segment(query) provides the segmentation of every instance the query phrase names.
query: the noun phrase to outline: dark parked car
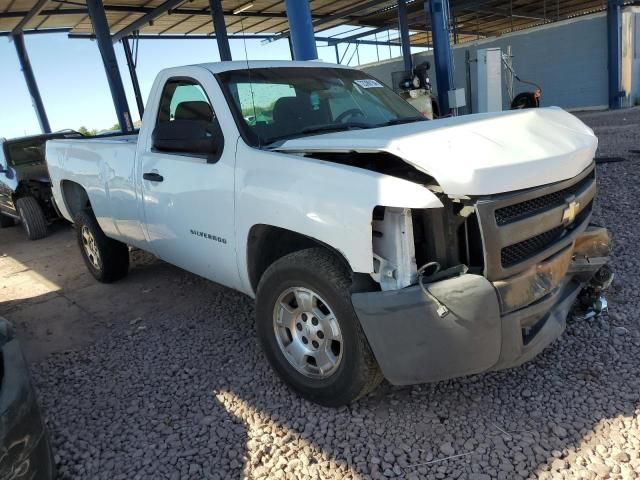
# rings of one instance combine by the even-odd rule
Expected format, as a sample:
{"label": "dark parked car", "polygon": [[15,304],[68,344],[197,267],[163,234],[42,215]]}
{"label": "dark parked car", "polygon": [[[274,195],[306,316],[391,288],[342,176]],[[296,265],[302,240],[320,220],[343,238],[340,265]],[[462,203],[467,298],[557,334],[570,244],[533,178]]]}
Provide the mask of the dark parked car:
{"label": "dark parked car", "polygon": [[23,480],[48,480],[54,478],[54,464],[46,429],[42,419],[26,363],[18,342],[13,336],[9,322],[0,317],[1,380],[0,401],[0,479]]}
{"label": "dark parked car", "polygon": [[20,220],[28,238],[33,241],[46,236],[48,223],[59,217],[51,191],[51,183],[45,159],[45,144],[47,140],[54,139],[83,137],[80,133],[73,131],[65,131],[55,133],[11,139],[0,139],[0,228],[14,225],[16,220]]}

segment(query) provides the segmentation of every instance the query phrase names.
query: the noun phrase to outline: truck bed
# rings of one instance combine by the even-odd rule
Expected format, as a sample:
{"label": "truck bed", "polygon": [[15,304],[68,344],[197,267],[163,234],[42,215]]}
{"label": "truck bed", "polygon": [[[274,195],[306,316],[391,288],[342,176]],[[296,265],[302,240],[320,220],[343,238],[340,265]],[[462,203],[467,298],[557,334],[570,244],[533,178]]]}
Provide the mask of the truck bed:
{"label": "truck bed", "polygon": [[[53,140],[46,143],[46,157],[54,192],[60,193],[65,186],[62,182],[74,182],[83,186],[89,196],[93,211],[101,227],[109,237],[127,239],[132,232],[136,238],[140,236],[138,217],[138,212],[131,209],[131,205],[136,205],[135,200],[139,194],[136,190],[134,171],[138,134],[119,135],[77,139]],[[131,217],[135,232],[122,231],[113,219]],[[59,205],[60,212],[68,221],[73,221],[73,212],[69,205]]]}

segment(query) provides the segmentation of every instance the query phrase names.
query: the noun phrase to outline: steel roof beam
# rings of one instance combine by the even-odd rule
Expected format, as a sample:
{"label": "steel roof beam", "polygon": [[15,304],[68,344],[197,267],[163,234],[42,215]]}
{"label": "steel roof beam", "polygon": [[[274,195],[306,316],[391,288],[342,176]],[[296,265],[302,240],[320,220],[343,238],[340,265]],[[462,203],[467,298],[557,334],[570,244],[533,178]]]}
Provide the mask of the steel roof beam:
{"label": "steel roof beam", "polygon": [[[145,14],[152,13],[156,8],[124,5],[105,5],[105,10],[107,11],[131,13],[143,13]],[[174,8],[170,8],[172,14],[188,15],[210,16],[212,11],[205,9]],[[246,11],[235,14],[235,16],[250,17],[268,17],[287,18],[283,13],[267,13]],[[230,16],[234,15],[232,11],[228,10],[224,10],[224,15]]]}
{"label": "steel roof beam", "polygon": [[[228,16],[258,18],[270,18],[287,19],[286,13],[276,12],[258,12],[246,11],[235,14],[229,10],[225,10],[223,15]],[[141,13],[146,14],[152,12],[154,8],[123,5],[105,5],[104,9],[108,12],[137,13]],[[49,16],[80,15],[89,13],[87,8],[66,8],[62,9],[51,9],[43,10],[38,14]],[[180,15],[203,16],[211,16],[210,10],[203,9],[175,8],[170,10],[172,14]],[[0,12],[0,19],[5,18],[22,18],[30,12],[28,11],[10,11],[8,12]],[[322,20],[329,15],[317,15],[312,15],[314,19]]]}
{"label": "steel roof beam", "polygon": [[343,43],[349,43],[354,41],[354,40],[369,36],[370,35],[374,35],[390,29],[390,28],[386,26],[381,27],[377,28],[356,34],[346,37],[328,37],[332,40],[328,42],[330,46],[331,45]]}
{"label": "steel roof beam", "polygon": [[[496,15],[509,18],[513,17],[514,18],[526,19],[535,20],[545,20],[544,15],[536,14],[525,11],[520,8],[514,8],[513,11],[500,8],[495,7],[491,8],[481,8],[483,9],[468,8],[462,9],[471,13],[477,13],[483,15]],[[455,9],[458,13],[461,9],[456,9]]]}
{"label": "steel roof beam", "polygon": [[[204,39],[208,40],[215,39],[216,35],[196,35],[174,34],[141,34],[134,37],[137,39],[144,40],[149,39],[153,40],[158,39],[170,39],[174,40],[176,39],[195,40]],[[238,35],[232,34],[228,37],[231,39],[255,39],[260,40],[273,38],[274,34],[260,35],[261,34],[253,35]],[[73,39],[94,39],[97,37],[93,34],[85,33],[69,33],[68,38]]]}
{"label": "steel roof beam", "polygon": [[40,126],[43,133],[51,133],[51,129],[41,96],[37,84],[30,62],[25,45],[23,35],[21,32],[12,36],[23,74],[25,79]]}
{"label": "steel roof beam", "polygon": [[[73,8],[75,9],[53,10],[43,10],[38,13],[44,15],[53,16],[62,15],[66,15],[87,14],[88,10],[85,8]],[[10,11],[8,12],[0,12],[0,19],[13,18],[21,18],[28,14],[28,11]]]}
{"label": "steel roof beam", "polygon": [[122,80],[113,46],[108,23],[105,12],[102,6],[102,0],[86,0],[92,25],[95,33],[98,46],[107,78],[119,125],[122,132],[125,133],[133,131],[133,125]]}
{"label": "steel roof beam", "polygon": [[[178,35],[176,34],[162,35],[138,35],[135,39],[144,40],[208,40],[215,39],[215,35]],[[364,45],[395,46],[401,46],[400,42],[396,40],[389,41],[377,40],[379,41],[356,39],[349,43]],[[233,34],[229,35],[229,40],[254,39],[270,39],[275,36],[271,34],[267,35],[240,35]],[[91,34],[73,33],[69,33],[68,38],[73,39],[95,39],[95,35]],[[315,36],[316,41],[329,43],[335,38]],[[416,43],[412,46],[421,47],[429,47],[432,45],[425,43]]]}
{"label": "steel roof beam", "polygon": [[220,0],[209,0],[212,19],[214,26],[214,30],[216,33],[216,40],[221,61],[231,61],[232,57],[228,37],[227,28]]}
{"label": "steel roof beam", "polygon": [[144,101],[143,101],[136,70],[136,65],[131,47],[129,41],[129,37],[122,38],[122,44],[124,51],[126,60],[130,75],[135,98],[140,119],[143,119],[144,109]]}
{"label": "steel roof beam", "polygon": [[[24,35],[40,34],[63,33],[67,33],[71,31],[71,28],[48,28],[50,29],[44,28],[46,29],[30,30],[23,30],[21,33]],[[6,37],[11,35],[11,31],[0,31],[0,37]]]}
{"label": "steel roof beam", "polygon": [[11,32],[11,36],[15,36],[21,33],[26,25],[41,12],[46,4],[50,0],[38,0],[38,1],[30,11],[26,13],[26,14],[12,30]]}
{"label": "steel roof beam", "polygon": [[111,36],[112,40],[114,43],[131,34],[145,26],[150,22],[182,3],[186,0],[166,0],[164,3],[153,9],[148,13],[128,25]]}
{"label": "steel roof beam", "polygon": [[[362,45],[367,45],[390,46],[397,46],[401,47],[401,42],[392,40],[393,41],[389,41],[377,40],[379,41],[371,40],[356,40],[351,43]],[[411,46],[428,48],[432,45],[424,43],[419,43],[421,44],[416,43]]]}
{"label": "steel roof beam", "polygon": [[[313,20],[313,24],[314,28],[328,23],[348,17],[355,13],[357,13],[372,7],[377,6],[380,2],[380,0],[373,0],[363,4],[354,6],[326,16],[320,19]],[[290,32],[284,32],[277,35],[274,39],[274,41],[284,38],[289,37]]]}
{"label": "steel roof beam", "polygon": [[380,0],[373,0],[375,1],[370,1],[363,4],[352,7],[329,15],[319,20],[314,22],[315,27],[337,20],[342,19],[356,13],[358,13],[369,8],[377,6],[380,2]]}
{"label": "steel roof beam", "polygon": [[[466,14],[477,13],[484,15],[495,15],[510,18],[510,17],[540,21],[545,20],[544,15],[534,13],[521,7],[515,7],[512,14],[510,10],[504,8],[488,6],[489,0],[466,0],[461,2],[451,4],[451,10],[461,14],[461,12],[469,12]],[[418,23],[423,23],[423,12],[419,2],[414,2],[411,6],[406,6],[409,11],[408,18],[412,20],[419,17]],[[382,18],[376,23],[385,22],[389,22],[389,26],[396,20],[393,14],[393,8],[387,8],[384,12],[390,15]],[[417,30],[424,30],[420,28]]]}

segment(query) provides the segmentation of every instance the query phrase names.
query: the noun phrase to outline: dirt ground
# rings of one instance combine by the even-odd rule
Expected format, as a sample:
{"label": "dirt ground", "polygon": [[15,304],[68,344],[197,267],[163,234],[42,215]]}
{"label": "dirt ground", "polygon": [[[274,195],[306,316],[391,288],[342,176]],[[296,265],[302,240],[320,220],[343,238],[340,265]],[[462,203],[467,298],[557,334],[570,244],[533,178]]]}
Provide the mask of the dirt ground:
{"label": "dirt ground", "polygon": [[61,221],[51,226],[48,238],[33,242],[27,241],[20,225],[0,230],[0,314],[13,323],[29,362],[38,362],[53,353],[75,349],[91,343],[117,324],[127,322],[135,323],[137,318],[155,312],[172,312],[193,304],[222,287],[158,260],[147,252],[137,251],[132,252],[132,274],[122,281],[109,285],[97,283],[84,264],[76,242],[75,231],[69,224]]}

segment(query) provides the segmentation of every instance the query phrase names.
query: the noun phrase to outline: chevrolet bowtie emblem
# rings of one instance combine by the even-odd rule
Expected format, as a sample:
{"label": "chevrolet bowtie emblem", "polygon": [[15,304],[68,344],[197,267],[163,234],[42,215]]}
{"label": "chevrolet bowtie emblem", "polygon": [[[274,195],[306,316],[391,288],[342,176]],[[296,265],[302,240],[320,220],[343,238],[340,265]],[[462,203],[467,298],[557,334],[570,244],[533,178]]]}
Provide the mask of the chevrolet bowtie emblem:
{"label": "chevrolet bowtie emblem", "polygon": [[576,201],[573,201],[568,204],[567,208],[563,211],[562,222],[566,225],[572,223],[575,219],[578,213],[580,207],[580,203]]}

